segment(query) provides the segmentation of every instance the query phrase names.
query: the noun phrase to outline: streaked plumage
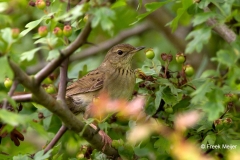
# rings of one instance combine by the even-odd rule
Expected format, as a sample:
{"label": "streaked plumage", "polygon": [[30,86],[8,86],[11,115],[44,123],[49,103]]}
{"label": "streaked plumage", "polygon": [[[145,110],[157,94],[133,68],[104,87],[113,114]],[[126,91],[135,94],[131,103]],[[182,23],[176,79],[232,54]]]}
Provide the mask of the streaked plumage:
{"label": "streaked plumage", "polygon": [[134,72],[131,67],[131,61],[134,54],[138,51],[143,49],[143,47],[136,48],[128,44],[120,44],[111,48],[106,55],[104,60],[100,66],[96,69],[90,72],[85,76],[73,83],[67,87],[66,96],[66,100],[67,104],[72,112],[76,114],[80,113],[85,111],[87,106],[92,102],[93,98],[97,97],[101,92],[105,92],[113,99],[126,99],[126,100],[130,99],[134,88],[135,82],[135,77]]}

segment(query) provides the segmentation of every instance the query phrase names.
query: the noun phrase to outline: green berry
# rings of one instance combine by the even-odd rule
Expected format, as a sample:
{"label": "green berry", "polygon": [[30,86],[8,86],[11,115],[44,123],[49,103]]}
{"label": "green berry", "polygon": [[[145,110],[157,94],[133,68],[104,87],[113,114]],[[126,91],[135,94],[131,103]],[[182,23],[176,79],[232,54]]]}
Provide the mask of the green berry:
{"label": "green berry", "polygon": [[184,65],[185,72],[188,77],[191,77],[194,73],[194,68],[190,65],[186,65],[185,67]]}
{"label": "green berry", "polygon": [[186,56],[182,53],[180,53],[176,55],[176,59],[177,63],[180,63],[181,64],[185,62],[186,60]]}
{"label": "green berry", "polygon": [[46,4],[44,0],[36,0],[35,5],[38,9],[43,9],[41,10],[45,9],[46,5]]}
{"label": "green berry", "polygon": [[151,49],[147,50],[145,53],[147,58],[149,59],[153,59],[155,56],[155,54],[153,50]]}
{"label": "green berry", "polygon": [[173,112],[173,108],[172,107],[168,107],[164,109],[165,112],[169,114],[172,114]]}
{"label": "green berry", "polygon": [[56,92],[55,87],[52,85],[50,85],[45,88],[45,89],[47,93],[51,94]]}
{"label": "green berry", "polygon": [[63,35],[67,37],[71,36],[72,32],[72,27],[69,25],[65,25],[63,31]]}
{"label": "green berry", "polygon": [[57,36],[57,37],[61,37],[63,33],[62,29],[58,27],[55,27],[53,31],[53,34]]}
{"label": "green berry", "polygon": [[225,118],[223,121],[223,125],[227,128],[229,128],[232,124],[232,119],[230,118]]}
{"label": "green berry", "polygon": [[8,89],[12,86],[13,82],[11,79],[7,78],[6,78],[4,82],[4,86]]}
{"label": "green berry", "polygon": [[223,121],[222,119],[218,119],[214,121],[214,125],[216,129],[221,130],[224,128]]}
{"label": "green berry", "polygon": [[13,28],[12,31],[12,38],[14,39],[18,38],[19,34],[20,34],[20,30],[17,28]]}
{"label": "green berry", "polygon": [[41,37],[45,37],[48,33],[47,27],[45,26],[40,26],[38,29],[38,33]]}

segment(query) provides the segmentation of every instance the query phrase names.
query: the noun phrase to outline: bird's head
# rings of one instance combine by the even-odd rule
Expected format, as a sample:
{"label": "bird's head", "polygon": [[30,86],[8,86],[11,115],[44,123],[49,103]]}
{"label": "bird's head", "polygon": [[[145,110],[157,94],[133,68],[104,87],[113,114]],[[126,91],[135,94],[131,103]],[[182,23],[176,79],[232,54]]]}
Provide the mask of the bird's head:
{"label": "bird's head", "polygon": [[127,67],[131,66],[131,61],[134,54],[139,51],[145,48],[146,47],[134,47],[128,44],[120,44],[113,46],[108,52],[104,59],[103,64],[105,63],[109,63],[113,66],[118,67]]}

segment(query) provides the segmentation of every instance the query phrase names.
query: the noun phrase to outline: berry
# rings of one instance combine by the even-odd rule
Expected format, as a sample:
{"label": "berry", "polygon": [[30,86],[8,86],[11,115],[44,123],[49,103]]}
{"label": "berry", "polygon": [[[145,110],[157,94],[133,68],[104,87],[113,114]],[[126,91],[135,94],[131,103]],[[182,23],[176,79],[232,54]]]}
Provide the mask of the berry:
{"label": "berry", "polygon": [[61,37],[63,33],[62,29],[58,27],[55,27],[53,31],[53,34],[57,36],[57,37]]}
{"label": "berry", "polygon": [[194,68],[190,65],[186,65],[185,67],[184,65],[184,70],[187,76],[190,77],[194,74]]}
{"label": "berry", "polygon": [[224,126],[223,124],[223,120],[222,119],[218,119],[214,121],[214,126],[217,128],[215,129],[222,130]]}
{"label": "berry", "polygon": [[45,1],[43,0],[36,0],[35,5],[38,9],[45,9],[46,5]]}
{"label": "berry", "polygon": [[177,63],[183,64],[186,60],[186,56],[182,53],[180,53],[176,55],[176,59]]}
{"label": "berry", "polygon": [[155,56],[155,54],[153,50],[151,49],[147,50],[145,53],[147,58],[149,59],[153,59]]}
{"label": "berry", "polygon": [[67,37],[71,36],[72,32],[72,27],[69,25],[65,25],[63,31],[63,35]]}
{"label": "berry", "polygon": [[47,27],[45,26],[40,26],[38,29],[38,33],[41,37],[45,37],[48,33]]}
{"label": "berry", "polygon": [[11,79],[7,78],[6,78],[4,82],[4,86],[8,89],[12,86],[13,82]]}
{"label": "berry", "polygon": [[12,38],[14,39],[18,38],[19,34],[20,34],[20,30],[17,28],[13,28],[12,31]]}
{"label": "berry", "polygon": [[51,94],[56,92],[55,87],[52,85],[48,85],[45,89],[47,93]]}
{"label": "berry", "polygon": [[230,118],[225,118],[223,121],[223,125],[227,128],[229,128],[232,124],[232,119]]}
{"label": "berry", "polygon": [[173,108],[172,107],[168,107],[164,109],[165,112],[169,114],[172,114],[173,112]]}
{"label": "berry", "polygon": [[168,55],[166,53],[162,53],[161,55],[161,59],[164,61],[166,61],[168,59]]}

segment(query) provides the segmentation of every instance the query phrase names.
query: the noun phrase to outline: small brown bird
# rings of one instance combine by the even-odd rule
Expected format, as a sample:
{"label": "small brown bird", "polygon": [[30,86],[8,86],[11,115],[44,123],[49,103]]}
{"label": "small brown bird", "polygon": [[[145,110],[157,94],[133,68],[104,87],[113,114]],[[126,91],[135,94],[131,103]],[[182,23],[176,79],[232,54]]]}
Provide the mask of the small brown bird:
{"label": "small brown bird", "polygon": [[122,99],[129,100],[133,92],[135,83],[135,75],[131,65],[132,58],[135,53],[145,48],[146,47],[138,47],[136,48],[128,44],[118,44],[110,49],[105,57],[104,61],[102,63],[98,68],[90,72],[86,75],[80,79],[74,82],[67,87],[66,94],[66,101],[71,111],[75,114],[77,114],[81,112],[85,112],[87,106],[91,103],[94,98],[98,97],[99,94],[103,93],[107,93],[111,99]]}

